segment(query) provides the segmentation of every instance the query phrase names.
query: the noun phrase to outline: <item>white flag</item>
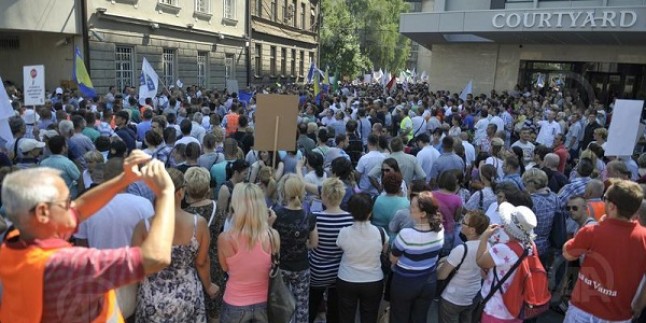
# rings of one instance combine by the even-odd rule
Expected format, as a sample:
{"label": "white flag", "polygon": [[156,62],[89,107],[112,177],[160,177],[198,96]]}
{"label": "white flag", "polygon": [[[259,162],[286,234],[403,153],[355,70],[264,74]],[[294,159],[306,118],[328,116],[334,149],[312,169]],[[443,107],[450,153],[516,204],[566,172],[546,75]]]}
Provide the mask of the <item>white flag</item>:
{"label": "white flag", "polygon": [[13,116],[15,116],[15,113],[11,104],[11,101],[8,96],[3,82],[1,78],[0,79],[0,120],[7,119],[8,119]]}
{"label": "white flag", "polygon": [[467,100],[467,96],[468,94],[472,94],[473,90],[473,87],[472,80],[470,80],[462,91],[459,98],[465,101]]}
{"label": "white flag", "polygon": [[421,82],[427,82],[428,80],[428,75],[426,71],[423,71],[420,77]]}
{"label": "white flag", "polygon": [[176,82],[176,86],[181,89],[182,87],[183,89],[183,83],[179,78]]}
{"label": "white flag", "polygon": [[382,77],[381,82],[382,86],[385,86],[390,82],[391,78],[391,74],[387,70],[384,72],[384,76]]}
{"label": "white flag", "polygon": [[144,56],[142,64],[142,69],[140,77],[139,100],[140,104],[144,104],[146,98],[154,98],[158,92],[159,86],[159,78],[153,68]]}

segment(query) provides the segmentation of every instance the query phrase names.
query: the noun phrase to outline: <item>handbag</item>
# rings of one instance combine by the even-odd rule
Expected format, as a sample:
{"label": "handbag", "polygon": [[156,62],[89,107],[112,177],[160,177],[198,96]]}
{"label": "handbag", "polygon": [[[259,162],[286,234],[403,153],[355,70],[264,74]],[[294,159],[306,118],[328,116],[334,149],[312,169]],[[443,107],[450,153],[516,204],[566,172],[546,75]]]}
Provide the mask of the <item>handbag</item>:
{"label": "handbag", "polygon": [[[514,264],[510,269],[503,277],[503,278],[496,283],[496,278],[492,282],[492,286],[489,292],[485,298],[478,298],[476,305],[472,314],[472,323],[480,323],[483,312],[486,304],[493,296],[498,290],[500,290],[504,283],[515,271],[521,264],[527,255],[526,250],[521,256]],[[495,275],[495,267],[491,269],[494,270]]]}
{"label": "handbag", "polygon": [[443,291],[448,285],[451,280],[457,272],[463,263],[466,257],[468,249],[466,243],[462,243],[464,250],[463,257],[462,255],[461,260],[457,266],[452,269],[452,270],[446,278],[442,280],[438,280],[437,282],[436,297],[440,297]]}
{"label": "handbag", "polygon": [[295,297],[287,287],[283,280],[281,271],[279,267],[279,254],[275,250],[271,229],[269,229],[269,234],[271,249],[271,257],[272,263],[269,275],[269,285],[267,307],[267,312],[268,322],[283,323],[290,322],[295,313],[296,305]]}
{"label": "handbag", "polygon": [[[392,269],[392,264],[390,260],[389,255],[387,249],[385,252],[382,248],[382,250],[380,254],[380,260],[382,272],[384,273],[384,277],[388,276],[391,273]],[[386,243],[385,233],[383,228],[378,228],[380,233],[382,245]]]}

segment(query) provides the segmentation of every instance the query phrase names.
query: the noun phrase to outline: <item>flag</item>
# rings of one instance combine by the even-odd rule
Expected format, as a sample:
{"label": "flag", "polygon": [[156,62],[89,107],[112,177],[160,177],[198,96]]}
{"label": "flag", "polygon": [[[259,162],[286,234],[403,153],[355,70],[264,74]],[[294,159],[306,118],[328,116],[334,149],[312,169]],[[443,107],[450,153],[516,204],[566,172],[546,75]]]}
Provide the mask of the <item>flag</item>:
{"label": "flag", "polygon": [[181,89],[182,87],[183,89],[183,83],[179,78],[176,82],[176,86]]}
{"label": "flag", "polygon": [[324,74],[323,82],[321,82],[325,85],[329,85],[329,83],[330,85],[329,74],[327,67],[324,73]]}
{"label": "flag", "polygon": [[420,77],[420,81],[423,82],[427,82],[428,80],[428,75],[426,71],[423,71]]}
{"label": "flag", "polygon": [[4,84],[0,77],[0,139],[1,139],[7,142],[12,142],[14,139],[11,129],[8,122],[9,118],[16,116],[12,106],[9,98],[5,89]]}
{"label": "flag", "polygon": [[319,85],[320,76],[318,73],[314,73],[313,79],[313,83],[314,97],[317,98],[319,94],[320,90]]}
{"label": "flag", "polygon": [[470,80],[462,91],[460,95],[460,100],[461,98],[464,102],[465,101],[467,100],[467,96],[468,94],[472,94],[473,90],[473,87],[472,80]]}
{"label": "flag", "polygon": [[307,78],[307,82],[308,84],[312,83],[314,75],[314,73],[316,69],[315,63],[313,62],[312,61],[310,68],[308,72]]}
{"label": "flag", "polygon": [[338,91],[339,83],[339,76],[338,69],[334,76],[332,82],[332,87],[334,92],[336,92]]}
{"label": "flag", "polygon": [[248,105],[253,96],[253,93],[243,90],[242,90],[238,92],[238,97],[239,101],[244,102]]}
{"label": "flag", "polygon": [[142,64],[142,69],[140,77],[139,98],[140,104],[144,104],[146,98],[154,98],[158,92],[159,86],[159,78],[153,68],[144,56]]}
{"label": "flag", "polygon": [[407,78],[404,78],[403,83],[403,85],[402,85],[405,92],[406,93],[410,92],[409,91],[409,83]]}
{"label": "flag", "polygon": [[386,86],[391,80],[391,73],[386,70],[384,73],[384,75],[381,80],[381,84],[382,86]]}
{"label": "flag", "polygon": [[397,78],[393,76],[394,77],[391,77],[387,85],[386,86],[386,90],[390,93],[394,87],[396,83]]}
{"label": "flag", "polygon": [[93,86],[82,57],[78,46],[75,51],[75,57],[73,65],[73,79],[77,84],[81,93],[85,97],[96,97],[96,91]]}
{"label": "flag", "polygon": [[411,81],[413,84],[417,83],[417,75],[418,77],[416,70],[416,69],[415,67],[411,73]]}
{"label": "flag", "polygon": [[536,82],[538,87],[543,88],[545,85],[545,78],[544,74],[540,73],[539,73],[537,78],[537,82]]}

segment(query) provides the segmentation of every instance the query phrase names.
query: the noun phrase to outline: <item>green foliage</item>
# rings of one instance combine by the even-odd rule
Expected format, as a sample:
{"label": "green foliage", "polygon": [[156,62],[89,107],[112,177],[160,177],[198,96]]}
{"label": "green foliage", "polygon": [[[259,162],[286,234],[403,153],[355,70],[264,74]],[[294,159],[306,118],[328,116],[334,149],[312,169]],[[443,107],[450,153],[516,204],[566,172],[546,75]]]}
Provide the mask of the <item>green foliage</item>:
{"label": "green foliage", "polygon": [[404,68],[410,52],[410,41],[399,34],[399,14],[407,11],[409,4],[401,0],[322,0],[323,26],[321,33],[321,49],[322,61],[320,67],[330,66],[339,70],[343,75],[354,76],[365,70],[383,68],[394,71]]}

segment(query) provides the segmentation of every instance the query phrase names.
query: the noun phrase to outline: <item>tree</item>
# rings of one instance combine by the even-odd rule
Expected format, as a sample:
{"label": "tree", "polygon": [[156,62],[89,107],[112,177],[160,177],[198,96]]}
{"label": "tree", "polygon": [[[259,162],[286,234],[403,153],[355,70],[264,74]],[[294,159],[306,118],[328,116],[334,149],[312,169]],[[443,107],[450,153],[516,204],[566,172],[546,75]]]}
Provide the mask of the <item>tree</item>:
{"label": "tree", "polygon": [[365,70],[373,68],[369,60],[361,51],[360,41],[356,34],[356,21],[352,16],[348,6],[345,0],[323,0],[321,4],[321,8],[323,16],[323,24],[321,30],[321,60],[319,68],[325,68],[327,65],[333,71],[337,71],[339,74],[353,77]]}

